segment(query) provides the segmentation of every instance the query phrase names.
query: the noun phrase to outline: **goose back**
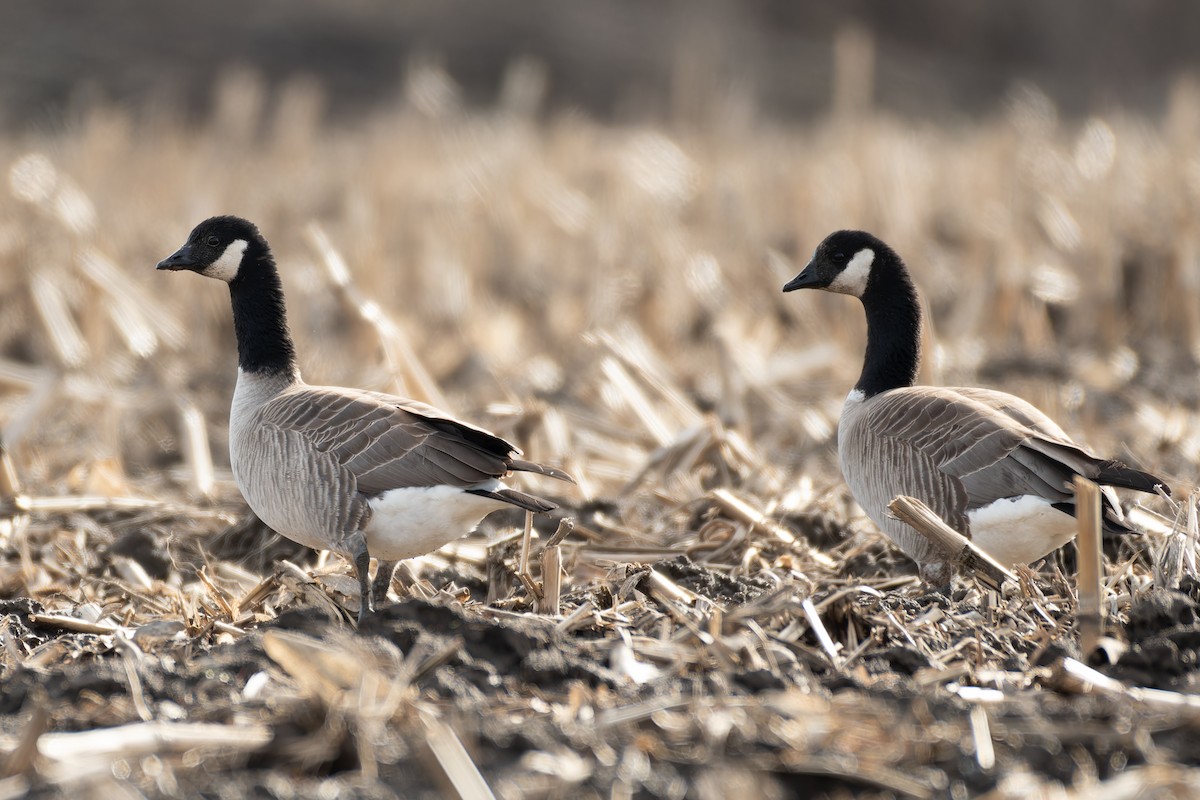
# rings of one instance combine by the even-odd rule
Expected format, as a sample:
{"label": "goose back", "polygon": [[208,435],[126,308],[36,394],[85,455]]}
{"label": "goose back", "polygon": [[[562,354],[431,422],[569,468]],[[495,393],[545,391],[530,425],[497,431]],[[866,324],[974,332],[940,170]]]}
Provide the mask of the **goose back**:
{"label": "goose back", "polygon": [[[1056,424],[1034,407],[1013,396],[987,390],[923,387],[898,388],[862,401],[852,395],[844,407],[839,429],[839,458],[852,493],[871,519],[919,564],[940,558],[925,538],[887,514],[887,504],[900,493],[919,497],[954,529],[971,537],[971,515],[998,502],[1027,496],[1038,500],[1047,512],[1073,504],[1071,481],[1076,473],[1097,479],[1103,463],[1073,444]],[[1029,544],[1042,552],[1031,555],[1021,549],[1013,560],[1031,561],[1061,545],[1069,535],[1070,520],[1064,514],[1062,534]],[[1109,491],[1105,504],[1107,515],[1120,519],[1119,505]]]}
{"label": "goose back", "polygon": [[[503,439],[416,402],[368,391],[306,385],[297,379],[241,373],[231,414],[230,453],[235,480],[251,507],[272,529],[286,532],[290,538],[315,548],[338,547],[329,537],[367,527],[372,513],[371,499],[397,489],[438,488],[440,492],[479,489],[492,492],[502,485],[497,481],[509,471],[516,448]],[[493,510],[506,504],[492,499],[486,506]],[[471,508],[481,503],[469,500]]]}
{"label": "goose back", "polygon": [[440,413],[423,404],[360,390],[299,385],[277,396],[264,406],[259,416],[260,424],[303,434],[316,452],[327,453],[354,476],[358,491],[372,495],[398,487],[423,487],[439,485],[469,487],[505,475],[516,448],[501,438]]}

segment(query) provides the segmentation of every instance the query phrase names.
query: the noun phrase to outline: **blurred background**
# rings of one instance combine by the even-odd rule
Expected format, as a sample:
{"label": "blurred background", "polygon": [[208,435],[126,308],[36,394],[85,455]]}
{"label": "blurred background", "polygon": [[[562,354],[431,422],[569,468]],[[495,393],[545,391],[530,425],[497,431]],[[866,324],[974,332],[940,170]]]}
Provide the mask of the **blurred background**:
{"label": "blurred background", "polygon": [[495,102],[514,59],[533,59],[547,70],[546,108],[582,111],[602,119],[672,121],[695,111],[693,91],[723,87],[773,120],[802,120],[830,109],[833,43],[848,28],[867,33],[876,63],[871,75],[877,107],[921,118],[962,118],[993,110],[1020,80],[1036,84],[1063,112],[1074,115],[1121,108],[1160,113],[1168,100],[1170,82],[1198,64],[1194,35],[1200,27],[1200,9],[1184,0],[1043,3],[1032,0],[997,3],[924,0],[901,5],[874,0],[833,4],[780,0],[584,3],[547,0],[519,3],[460,0],[390,3],[383,0],[269,0],[248,4],[220,0],[202,5],[124,0],[102,6],[79,0],[51,4],[21,3],[7,7],[0,37],[0,117],[10,129],[51,122],[70,110],[101,100],[137,108],[155,102],[200,118],[212,108],[214,79],[236,66],[261,74],[268,93],[303,75],[321,87],[326,100],[322,120],[348,123],[397,100],[397,90],[414,58],[434,58],[446,69],[469,104],[486,107]]}

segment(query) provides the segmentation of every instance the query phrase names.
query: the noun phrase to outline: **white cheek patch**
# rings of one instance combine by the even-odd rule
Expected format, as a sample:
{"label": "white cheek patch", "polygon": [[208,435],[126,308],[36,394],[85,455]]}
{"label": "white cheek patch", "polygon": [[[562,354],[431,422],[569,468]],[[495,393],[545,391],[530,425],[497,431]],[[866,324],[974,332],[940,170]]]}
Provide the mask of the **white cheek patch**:
{"label": "white cheek patch", "polygon": [[241,265],[243,255],[248,245],[247,240],[238,239],[229,244],[219,258],[203,271],[204,276],[216,278],[229,282],[236,278]]}
{"label": "white cheek patch", "polygon": [[839,275],[830,284],[827,290],[860,297],[865,291],[875,255],[874,249],[864,248],[856,253]]}

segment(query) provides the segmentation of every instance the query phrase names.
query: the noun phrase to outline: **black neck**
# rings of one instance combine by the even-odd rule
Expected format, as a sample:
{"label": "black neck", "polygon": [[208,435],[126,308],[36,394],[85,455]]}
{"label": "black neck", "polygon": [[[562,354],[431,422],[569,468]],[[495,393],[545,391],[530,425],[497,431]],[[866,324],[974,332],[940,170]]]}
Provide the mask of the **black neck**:
{"label": "black neck", "polygon": [[869,284],[862,297],[867,319],[867,344],[863,369],[855,388],[868,397],[896,388],[911,386],[916,382],[920,358],[921,311],[917,292],[903,264],[897,257],[895,263],[885,265],[889,268],[873,270]]}
{"label": "black neck", "polygon": [[295,373],[296,369],[295,351],[288,327],[282,286],[272,255],[264,243],[251,242],[243,257],[243,263],[237,277],[229,283],[240,369],[245,372],[264,374]]}

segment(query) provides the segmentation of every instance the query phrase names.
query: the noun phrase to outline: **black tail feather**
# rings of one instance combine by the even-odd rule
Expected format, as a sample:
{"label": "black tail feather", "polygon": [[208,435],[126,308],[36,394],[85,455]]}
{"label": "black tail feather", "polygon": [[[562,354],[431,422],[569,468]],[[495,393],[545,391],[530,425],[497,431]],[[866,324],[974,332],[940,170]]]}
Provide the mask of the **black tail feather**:
{"label": "black tail feather", "polygon": [[[1140,535],[1142,531],[1131,527],[1123,518],[1123,514],[1119,511],[1114,511],[1109,505],[1108,499],[1102,496],[1102,511],[1101,518],[1102,534],[1106,536],[1123,535]],[[1077,508],[1075,502],[1072,500],[1052,503],[1052,507],[1071,516],[1076,516]]]}
{"label": "black tail feather", "polygon": [[1170,496],[1171,492],[1169,487],[1164,480],[1145,472],[1130,467],[1119,460],[1114,459],[1100,463],[1097,475],[1094,479],[1098,484],[1130,489],[1153,494],[1161,487],[1163,492]]}
{"label": "black tail feather", "polygon": [[466,492],[476,495],[490,498],[516,506],[523,509],[537,513],[546,513],[558,507],[557,505],[543,499],[507,488],[495,491],[480,489],[465,489]]}
{"label": "black tail feather", "polygon": [[509,464],[509,469],[513,471],[528,472],[543,475],[574,484],[575,480],[566,472],[555,468],[522,460],[513,459]]}

